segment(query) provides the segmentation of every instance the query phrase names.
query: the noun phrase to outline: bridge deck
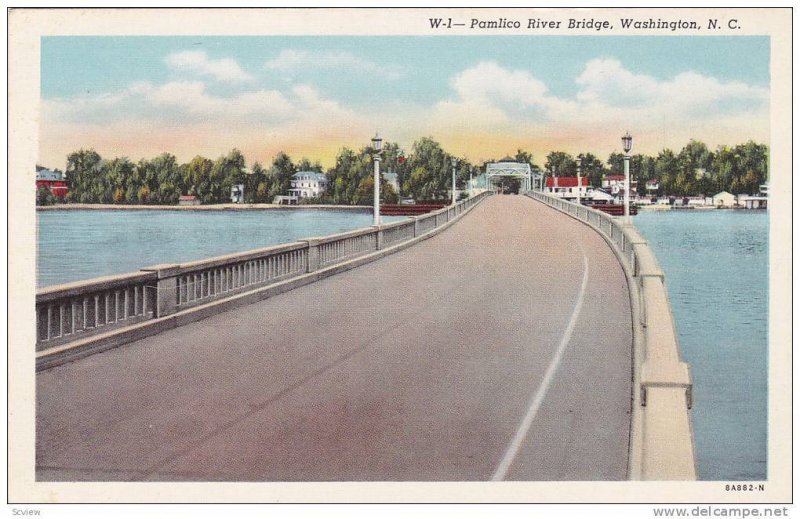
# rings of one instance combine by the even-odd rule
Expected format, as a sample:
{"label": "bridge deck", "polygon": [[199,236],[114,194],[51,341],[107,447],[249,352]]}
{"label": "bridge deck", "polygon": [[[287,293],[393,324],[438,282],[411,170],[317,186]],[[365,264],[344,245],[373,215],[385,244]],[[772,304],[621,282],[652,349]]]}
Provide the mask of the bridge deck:
{"label": "bridge deck", "polygon": [[626,477],[630,400],[630,309],[624,273],[604,241],[590,229],[526,197],[495,196],[482,203],[452,228],[405,251],[294,291],[40,373],[37,377],[37,480],[235,480],[239,481],[480,480],[614,480]]}

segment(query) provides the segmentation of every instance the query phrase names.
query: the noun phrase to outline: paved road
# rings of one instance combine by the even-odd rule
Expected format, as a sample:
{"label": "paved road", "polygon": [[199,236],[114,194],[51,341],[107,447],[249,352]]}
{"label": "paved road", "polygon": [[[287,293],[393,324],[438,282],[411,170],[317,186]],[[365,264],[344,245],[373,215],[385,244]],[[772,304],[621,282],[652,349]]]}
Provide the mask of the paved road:
{"label": "paved road", "polygon": [[431,480],[618,480],[626,477],[630,402],[630,310],[624,273],[603,240],[588,228],[524,196],[492,196],[452,228],[405,251],[303,288],[37,374],[37,479],[44,480],[426,481]]}

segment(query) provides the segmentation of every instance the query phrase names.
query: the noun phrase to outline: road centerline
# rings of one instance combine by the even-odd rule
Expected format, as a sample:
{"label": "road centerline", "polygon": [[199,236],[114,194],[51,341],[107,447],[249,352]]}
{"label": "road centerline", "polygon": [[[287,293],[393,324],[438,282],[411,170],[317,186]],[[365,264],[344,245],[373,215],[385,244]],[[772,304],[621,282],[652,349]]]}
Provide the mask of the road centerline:
{"label": "road centerline", "polygon": [[538,412],[561,362],[563,354],[570,341],[583,304],[588,283],[588,261],[585,251],[581,248],[583,260],[583,276],[581,285],[572,314],[558,347],[545,373],[542,381],[530,402],[528,409],[519,426],[501,461],[497,467],[491,479],[493,481],[500,481],[504,480]]}

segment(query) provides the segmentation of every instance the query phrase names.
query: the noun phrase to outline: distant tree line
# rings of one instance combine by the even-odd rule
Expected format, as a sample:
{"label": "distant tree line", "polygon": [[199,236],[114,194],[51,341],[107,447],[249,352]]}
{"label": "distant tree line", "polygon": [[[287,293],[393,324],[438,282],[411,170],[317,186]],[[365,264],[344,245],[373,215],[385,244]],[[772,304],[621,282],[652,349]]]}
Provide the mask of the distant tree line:
{"label": "distant tree line", "polygon": [[[229,202],[233,184],[245,184],[245,203],[269,203],[278,195],[288,194],[292,177],[298,171],[326,172],[328,188],[319,198],[303,201],[307,203],[355,204],[370,205],[373,197],[373,151],[368,145],[359,150],[341,148],[332,167],[325,171],[319,163],[303,158],[296,163],[285,153],[279,152],[267,167],[255,161],[248,172],[244,156],[237,148],[214,160],[198,155],[187,163],[179,163],[174,155],[168,153],[134,162],[125,157],[105,160],[93,149],[77,151],[68,155],[66,173],[69,190],[67,203],[134,204],[174,205],[181,195],[195,195],[203,205]],[[710,194],[725,190],[735,193],[754,193],[768,178],[768,149],[766,145],[750,142],[733,147],[721,146],[713,153],[701,142],[692,140],[677,154],[667,148],[654,157],[638,154],[631,157],[631,177],[639,182],[641,192],[646,181],[652,179],[660,181],[659,194],[679,195]],[[401,193],[397,193],[385,180],[381,180],[381,193],[384,203],[395,203],[400,195],[421,200],[448,200],[452,181],[452,155],[448,153],[431,137],[416,140],[407,156],[396,142],[384,143],[380,171],[396,173]],[[543,173],[548,175],[575,176],[577,171],[576,158],[580,158],[582,175],[588,176],[592,185],[600,187],[603,175],[623,173],[623,154],[614,153],[604,162],[591,153],[581,153],[574,157],[562,151],[553,151],[547,155]],[[464,188],[470,176],[476,177],[484,171],[486,162],[475,164],[458,156],[457,188]],[[528,152],[519,149],[513,159],[530,165],[534,171],[542,171]],[[37,193],[37,204],[50,204],[55,200],[40,189]],[[517,180],[506,178],[504,187],[515,189],[520,186]]]}
{"label": "distant tree line", "polygon": [[[724,190],[734,194],[750,194],[757,193],[760,185],[768,181],[769,153],[768,146],[751,141],[733,147],[721,146],[712,152],[703,142],[692,140],[678,153],[666,148],[654,157],[640,154],[632,155],[630,161],[630,179],[638,181],[639,193],[644,193],[645,183],[649,180],[657,180],[659,184],[658,195],[690,196],[697,195],[712,195]],[[559,176],[577,176],[577,158],[581,159],[581,176],[588,176],[591,185],[599,188],[604,175],[622,175],[624,171],[624,154],[612,153],[605,163],[591,153],[581,153],[574,157],[564,152],[554,151],[546,156],[545,172]]]}

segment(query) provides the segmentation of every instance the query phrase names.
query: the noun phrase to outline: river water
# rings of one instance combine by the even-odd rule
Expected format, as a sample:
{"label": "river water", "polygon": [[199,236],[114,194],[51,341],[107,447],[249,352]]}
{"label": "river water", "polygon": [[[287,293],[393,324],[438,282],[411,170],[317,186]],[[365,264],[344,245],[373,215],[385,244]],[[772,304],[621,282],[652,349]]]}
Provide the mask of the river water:
{"label": "river water", "polygon": [[[37,286],[41,287],[113,274],[133,272],[143,267],[163,263],[182,262],[249,250],[315,236],[322,236],[372,225],[372,211],[303,209],[276,209],[245,211],[83,210],[37,211]],[[384,224],[404,217],[381,216]]]}
{"label": "river water", "polygon": [[635,224],[650,242],[665,274],[683,357],[692,366],[694,401],[692,412],[699,476],[702,480],[763,480],[767,473],[768,309],[768,245],[769,219],[766,211],[713,210],[709,211],[643,211],[633,219]]}

